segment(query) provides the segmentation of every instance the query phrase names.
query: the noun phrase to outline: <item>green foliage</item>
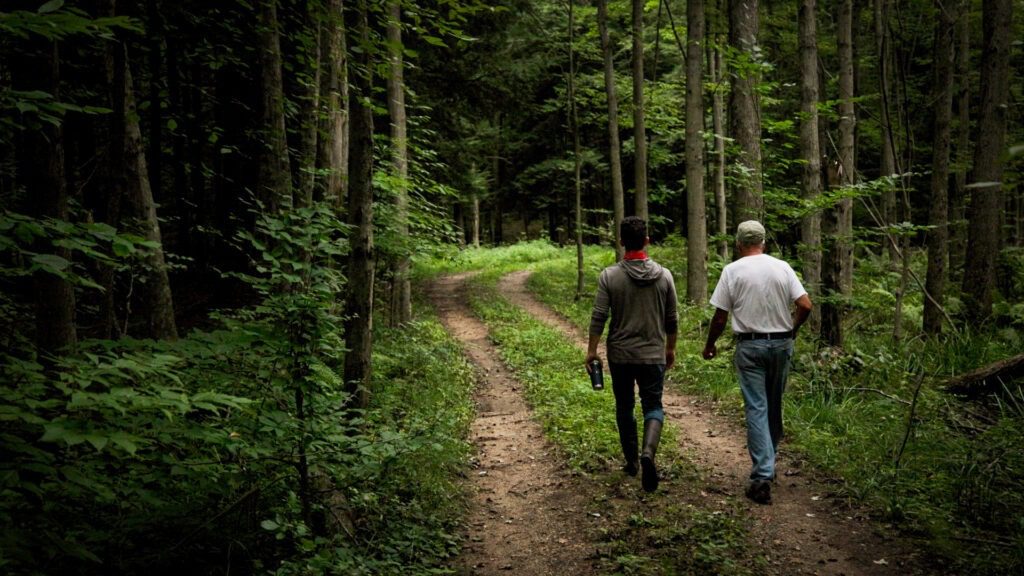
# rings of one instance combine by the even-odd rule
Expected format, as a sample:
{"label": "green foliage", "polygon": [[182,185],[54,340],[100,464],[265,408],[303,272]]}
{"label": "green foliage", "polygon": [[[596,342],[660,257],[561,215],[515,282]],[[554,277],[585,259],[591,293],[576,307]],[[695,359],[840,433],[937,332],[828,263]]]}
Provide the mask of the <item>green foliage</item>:
{"label": "green foliage", "polygon": [[[263,298],[254,307],[218,314],[216,328],[169,343],[140,340],[86,341],[46,369],[35,361],[25,338],[11,338],[0,359],[0,420],[3,424],[0,466],[0,565],[11,574],[63,573],[118,574],[184,569],[195,573],[220,572],[226,564],[246,571],[285,574],[431,574],[458,547],[452,531],[459,513],[457,474],[467,457],[466,431],[471,414],[472,372],[436,320],[422,319],[403,331],[379,331],[374,405],[360,414],[347,408],[347,394],[335,369],[343,360],[336,301],[345,281],[332,264],[345,252],[344,229],[327,207],[316,206],[258,220],[257,233],[241,236],[259,252],[250,274],[235,274]],[[111,229],[73,228],[96,247],[79,238],[78,257],[115,261],[105,252],[120,236]],[[9,253],[19,232],[27,243],[52,231],[49,223],[16,217],[3,236]],[[7,303],[0,310],[15,319],[21,312]],[[5,268],[5,278],[27,272]]]}

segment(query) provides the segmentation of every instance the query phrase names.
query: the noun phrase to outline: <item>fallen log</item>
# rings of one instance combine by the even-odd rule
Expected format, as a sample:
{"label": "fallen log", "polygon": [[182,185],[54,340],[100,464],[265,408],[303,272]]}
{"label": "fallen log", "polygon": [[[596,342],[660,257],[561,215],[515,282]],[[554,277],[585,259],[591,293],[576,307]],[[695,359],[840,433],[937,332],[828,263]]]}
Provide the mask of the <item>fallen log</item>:
{"label": "fallen log", "polygon": [[943,388],[952,393],[972,397],[1001,392],[1004,384],[1008,384],[1015,379],[1024,377],[1024,353],[1016,356],[1004,359],[964,374],[956,376],[946,381]]}

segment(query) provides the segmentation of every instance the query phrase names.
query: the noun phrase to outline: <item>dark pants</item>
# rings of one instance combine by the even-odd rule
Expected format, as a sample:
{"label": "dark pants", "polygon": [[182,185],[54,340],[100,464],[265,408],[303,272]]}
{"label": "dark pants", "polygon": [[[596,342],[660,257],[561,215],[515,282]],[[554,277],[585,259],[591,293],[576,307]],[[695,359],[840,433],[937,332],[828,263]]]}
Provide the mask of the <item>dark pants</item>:
{"label": "dark pants", "polygon": [[616,421],[623,453],[627,463],[636,461],[639,455],[637,432],[637,424],[634,414],[635,401],[634,384],[638,389],[644,420],[664,420],[662,400],[665,364],[625,364],[609,363],[616,406]]}

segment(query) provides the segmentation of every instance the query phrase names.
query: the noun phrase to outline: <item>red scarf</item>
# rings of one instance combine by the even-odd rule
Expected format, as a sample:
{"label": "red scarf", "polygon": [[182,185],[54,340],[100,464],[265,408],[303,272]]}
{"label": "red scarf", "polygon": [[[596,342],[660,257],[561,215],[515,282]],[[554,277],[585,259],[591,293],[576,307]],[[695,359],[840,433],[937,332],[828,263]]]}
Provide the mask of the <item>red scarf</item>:
{"label": "red scarf", "polygon": [[625,260],[647,260],[648,258],[645,250],[641,249],[642,250],[630,251],[626,251],[623,258]]}

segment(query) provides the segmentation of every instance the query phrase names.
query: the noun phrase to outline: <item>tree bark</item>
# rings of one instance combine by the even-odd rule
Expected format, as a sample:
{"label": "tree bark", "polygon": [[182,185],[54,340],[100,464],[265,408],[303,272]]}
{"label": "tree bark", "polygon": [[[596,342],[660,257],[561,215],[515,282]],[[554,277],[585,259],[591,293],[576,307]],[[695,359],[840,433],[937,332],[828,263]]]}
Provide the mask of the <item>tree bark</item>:
{"label": "tree bark", "polygon": [[704,190],[704,145],[703,140],[704,118],[703,91],[703,46],[705,39],[704,0],[687,0],[687,11],[686,106],[685,148],[686,152],[687,214],[687,298],[690,303],[701,304],[707,300],[707,237]]}
{"label": "tree bark", "polygon": [[645,131],[645,108],[643,91],[644,77],[643,16],[644,0],[632,0],[633,43],[632,66],[634,133],[635,160],[634,167],[635,183],[634,187],[635,195],[635,215],[646,221],[648,220],[647,177],[647,147]]}
{"label": "tree bark", "polygon": [[149,336],[158,339],[177,339],[177,334],[172,295],[163,250],[160,226],[150,185],[134,94],[132,78],[125,46],[122,44],[117,50],[115,73],[116,121],[123,130],[122,144],[124,150],[121,182],[125,200],[130,215],[135,218],[144,238],[155,243],[157,247],[149,250],[144,258],[146,279],[143,283],[143,300],[147,315]]}
{"label": "tree bark", "polygon": [[734,219],[737,223],[752,219],[760,220],[764,217],[762,172],[761,129],[759,99],[756,90],[760,75],[754,71],[760,59],[757,43],[759,27],[758,0],[730,0],[729,29],[730,43],[739,56],[738,63],[732,74],[732,88],[729,101],[729,113],[731,121],[731,134],[740,150],[737,160],[743,177],[738,179],[734,191]]}
{"label": "tree bark", "polygon": [[607,0],[598,0],[598,21],[600,30],[601,46],[604,65],[604,78],[607,101],[609,144],[609,157],[611,176],[613,212],[613,232],[615,240],[616,260],[621,259],[623,254],[620,226],[621,222],[624,217],[624,197],[618,117],[618,100],[615,79],[615,73],[612,55],[612,49],[608,29]]}
{"label": "tree bark", "polygon": [[981,92],[977,144],[975,150],[972,176],[968,242],[963,287],[967,316],[973,325],[991,315],[995,279],[995,264],[1000,245],[1000,212],[1003,207],[1002,192],[1003,161],[1009,90],[1009,55],[1013,0],[985,0],[983,4],[983,32],[984,44],[981,74]]}
{"label": "tree bark", "polygon": [[948,184],[950,152],[954,47],[954,14],[940,1],[936,1],[936,25],[934,43],[934,76],[932,104],[934,110],[932,170],[929,221],[931,228],[927,234],[928,259],[926,290],[932,297],[924,300],[923,329],[926,334],[938,334],[942,331],[944,295],[947,277],[948,239]]}
{"label": "tree bark", "polygon": [[321,115],[317,148],[317,173],[326,174],[318,179],[314,194],[317,200],[323,199],[332,203],[340,214],[345,203],[345,189],[347,185],[349,136],[348,123],[348,72],[343,4],[342,0],[327,0],[326,11],[321,26],[321,62],[320,89]]}
{"label": "tree bark", "polygon": [[292,168],[294,205],[300,207],[309,206],[313,203],[316,180],[316,170],[319,126],[318,115],[320,108],[320,78],[321,72],[320,57],[319,10],[315,3],[308,3],[305,8],[304,23],[307,33],[311,34],[314,41],[314,46],[306,46],[303,42],[299,43],[303,51],[308,50],[302,57],[297,59],[302,68],[296,71],[298,87],[299,118],[297,150],[293,157]]}
{"label": "tree bark", "polygon": [[291,206],[292,190],[285,123],[282,66],[276,0],[260,0],[258,9],[261,76],[261,126],[263,130],[263,142],[259,143],[258,162],[259,170],[257,198],[270,214]]}
{"label": "tree bark", "polygon": [[[348,349],[344,364],[344,378],[346,390],[350,395],[350,407],[365,408],[369,403],[372,369],[372,323],[374,292],[375,260],[373,229],[373,112],[370,101],[373,94],[373,65],[369,50],[364,48],[358,52],[349,105],[351,113],[351,154],[349,161],[348,222],[353,227],[347,273],[349,292],[346,304],[345,336]],[[365,47],[370,45],[367,0],[359,0],[355,14],[359,45]]]}
{"label": "tree bark", "polygon": [[722,92],[721,48],[716,41],[714,47],[708,42],[707,55],[709,74],[715,87],[712,100],[712,116],[714,135],[714,159],[715,169],[712,175],[712,185],[714,192],[716,215],[716,233],[720,238],[717,244],[718,255],[724,261],[729,261],[729,243],[726,237],[728,233],[726,192],[725,183],[725,170],[726,164],[724,122],[724,98]]}
{"label": "tree bark", "polygon": [[[891,56],[890,35],[888,27],[889,15],[888,0],[874,0],[874,19],[876,35],[876,49],[878,61],[880,104],[880,130],[881,134],[880,177],[892,177],[896,171],[896,154],[891,116],[891,95],[890,91],[891,73]],[[888,186],[882,194],[882,225],[892,225],[897,219],[897,209],[896,192],[894,186]],[[895,245],[888,243],[890,262],[897,262],[897,250]]]}
{"label": "tree bark", "polygon": [[[70,219],[69,200],[65,169],[64,135],[62,126],[43,122],[38,129],[23,131],[16,152],[20,177],[28,197],[33,199],[33,212],[36,217],[65,221]],[[36,327],[35,341],[38,355],[44,359],[76,345],[77,333],[75,322],[75,298],[73,286],[68,280],[52,273],[38,271],[32,277]],[[41,91],[50,94],[54,101],[60,101],[60,56],[57,42],[35,40],[30,43],[32,53],[24,55],[12,64],[12,80],[17,89],[27,91]],[[71,256],[69,249],[52,246],[47,243],[36,248],[40,253],[51,253],[70,262]]]}
{"label": "tree bark", "polygon": [[[839,7],[837,42],[840,66],[839,77],[839,161],[841,169],[839,176],[839,184],[844,187],[853,186],[856,181],[855,145],[856,115],[854,100],[854,42],[853,25],[854,17],[853,0],[841,0]],[[852,198],[847,198],[839,201],[836,207],[836,235],[839,271],[838,282],[842,296],[848,296],[852,293],[853,273],[853,213]]]}
{"label": "tree bark", "polygon": [[[389,3],[389,14],[387,31],[390,73],[387,88],[391,135],[392,170],[397,187],[394,200],[396,233],[405,241],[408,237],[409,199],[408,194],[409,168],[403,51],[401,28],[401,4],[396,0]],[[404,325],[412,319],[410,276],[410,257],[406,248],[401,248],[395,263],[391,300],[392,304],[391,322],[395,325]],[[474,197],[474,245],[479,247],[479,200]]]}
{"label": "tree bark", "polygon": [[583,297],[584,283],[582,193],[581,176],[581,149],[575,88],[576,72],[574,43],[575,39],[575,23],[574,0],[568,0],[569,23],[568,43],[569,61],[568,90],[570,123],[573,141],[574,173],[574,190],[575,240],[577,256],[577,280],[574,300],[578,300]]}
{"label": "tree bark", "polygon": [[[818,88],[818,60],[816,22],[816,0],[801,0],[799,11],[799,40],[801,79],[801,108],[800,141],[801,157],[806,160],[802,176],[803,197],[808,204],[815,202],[821,192],[821,156],[819,146],[817,104],[819,99]],[[821,219],[819,210],[809,207],[810,212],[803,218],[801,226],[803,274],[805,285],[812,296],[820,294],[821,266]]]}
{"label": "tree bark", "polygon": [[971,160],[970,143],[970,22],[969,16],[970,0],[961,0],[957,26],[958,42],[956,61],[957,95],[956,93],[957,111],[955,184],[953,193],[950,198],[949,217],[950,222],[949,255],[949,267],[951,275],[958,278],[964,267],[967,236],[966,232],[965,201],[968,195],[967,178]]}

